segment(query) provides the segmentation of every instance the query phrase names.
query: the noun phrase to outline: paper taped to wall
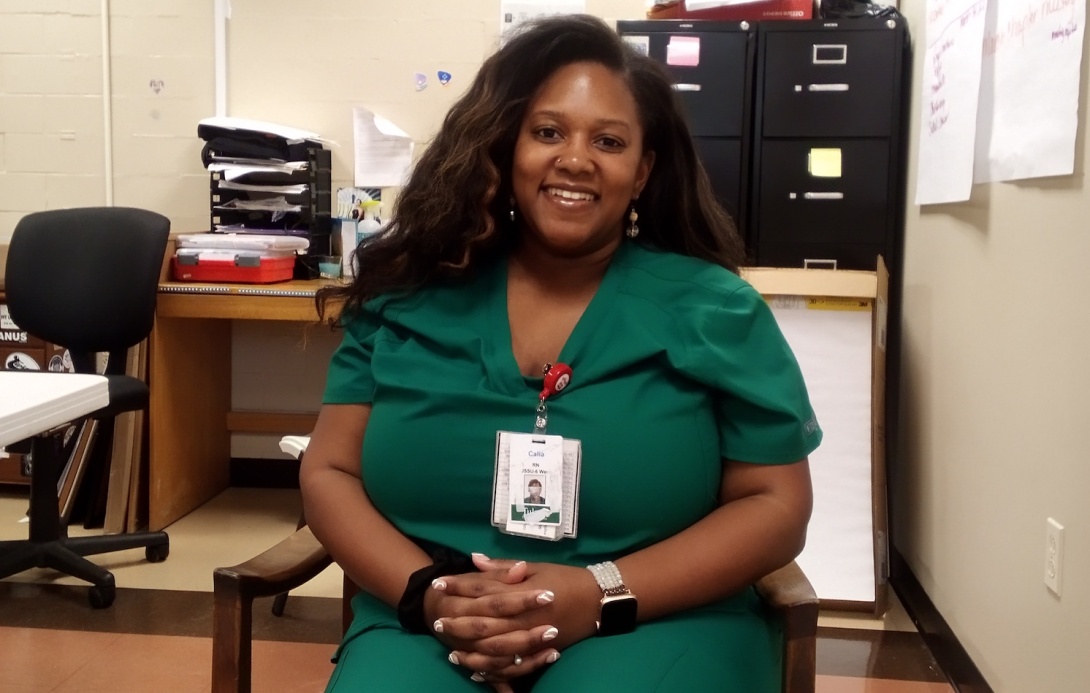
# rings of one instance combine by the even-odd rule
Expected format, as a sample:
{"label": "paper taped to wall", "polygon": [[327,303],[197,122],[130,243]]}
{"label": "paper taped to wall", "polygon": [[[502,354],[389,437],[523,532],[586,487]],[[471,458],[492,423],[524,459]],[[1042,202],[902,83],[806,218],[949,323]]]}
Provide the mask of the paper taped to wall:
{"label": "paper taped to wall", "polygon": [[354,168],[354,184],[358,187],[394,187],[403,185],[411,168],[414,142],[410,136],[391,122],[362,107],[353,107],[353,120],[355,157]]}

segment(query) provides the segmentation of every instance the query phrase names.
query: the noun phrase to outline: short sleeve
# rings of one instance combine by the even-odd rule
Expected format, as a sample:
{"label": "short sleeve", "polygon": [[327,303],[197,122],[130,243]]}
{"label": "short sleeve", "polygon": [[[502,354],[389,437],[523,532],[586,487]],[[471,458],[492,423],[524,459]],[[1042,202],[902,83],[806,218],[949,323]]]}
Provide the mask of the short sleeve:
{"label": "short sleeve", "polygon": [[769,307],[753,286],[745,284],[729,294],[725,299],[694,308],[695,338],[689,343],[687,370],[717,391],[717,418],[721,456],[734,461],[775,464],[791,463],[809,455],[821,443],[822,433],[811,405],[801,370]]}
{"label": "short sleeve", "polygon": [[341,343],[332,355],[328,369],[326,385],[322,401],[325,404],[359,404],[372,402],[375,385],[372,369],[372,357],[381,322],[377,315],[365,307],[350,318],[345,327],[345,332]]}

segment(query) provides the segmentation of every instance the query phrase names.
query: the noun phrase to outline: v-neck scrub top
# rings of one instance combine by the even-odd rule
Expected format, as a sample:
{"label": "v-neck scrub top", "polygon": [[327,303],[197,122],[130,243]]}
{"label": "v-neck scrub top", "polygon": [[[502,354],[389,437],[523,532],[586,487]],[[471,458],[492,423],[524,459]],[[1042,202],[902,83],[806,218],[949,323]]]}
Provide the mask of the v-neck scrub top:
{"label": "v-neck scrub top", "polygon": [[[552,542],[508,535],[491,526],[491,508],[497,431],[531,432],[542,380],[521,375],[512,352],[507,306],[507,264],[503,261],[469,281],[428,287],[406,296],[385,296],[372,300],[347,321],[343,341],[331,359],[324,403],[373,404],[361,455],[362,480],[372,503],[401,531],[414,539],[495,557],[579,565],[615,559],[662,540],[695,523],[717,507],[723,460],[768,464],[792,463],[809,455],[822,439],[797,362],[761,296],[739,276],[710,263],[625,241],[615,255],[598,289],[558,357],[573,369],[570,385],[548,400],[548,432],[583,442],[577,538]],[[738,687],[718,690],[778,690],[780,635],[772,631],[751,589],[722,602],[641,624],[633,634],[585,640],[564,651],[532,690],[609,690],[623,685],[613,670],[599,689],[587,683],[602,671],[602,655],[628,652],[638,674],[622,686],[630,691],[690,690],[684,682],[738,680]],[[463,668],[450,666],[442,645],[432,637],[401,632],[394,609],[364,594],[354,601],[355,619],[345,639],[330,689],[365,675],[369,690],[387,690],[374,682],[397,660],[427,676],[421,659],[437,660],[435,676],[412,687],[396,678],[398,690],[482,690]],[[672,643],[659,666],[695,679],[648,678],[649,651],[662,652],[666,642]],[[678,668],[678,657],[697,659]]]}

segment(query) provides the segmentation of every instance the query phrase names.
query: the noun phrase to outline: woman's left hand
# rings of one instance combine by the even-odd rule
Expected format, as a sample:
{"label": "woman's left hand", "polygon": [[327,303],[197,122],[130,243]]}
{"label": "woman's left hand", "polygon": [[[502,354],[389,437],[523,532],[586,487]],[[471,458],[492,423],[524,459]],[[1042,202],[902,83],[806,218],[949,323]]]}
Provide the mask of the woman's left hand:
{"label": "woman's left hand", "polygon": [[[473,561],[481,573],[474,576],[447,576],[444,590],[448,595],[473,598],[481,595],[480,576],[490,580],[489,599],[466,603],[474,604],[459,616],[442,619],[443,632],[473,644],[469,648],[451,653],[458,664],[472,670],[479,679],[497,685],[557,661],[561,650],[595,633],[598,610],[601,593],[592,575],[584,568],[545,563],[523,563],[513,560],[495,560],[476,554]],[[504,620],[510,624],[508,632],[494,633],[495,609],[511,614],[512,609],[505,605],[506,596],[514,603],[528,590],[548,590],[554,595],[553,602]],[[546,629],[541,646],[533,652],[520,651],[526,647],[525,632]],[[489,632],[488,637],[481,637],[481,632]],[[482,629],[486,620],[490,626]]]}

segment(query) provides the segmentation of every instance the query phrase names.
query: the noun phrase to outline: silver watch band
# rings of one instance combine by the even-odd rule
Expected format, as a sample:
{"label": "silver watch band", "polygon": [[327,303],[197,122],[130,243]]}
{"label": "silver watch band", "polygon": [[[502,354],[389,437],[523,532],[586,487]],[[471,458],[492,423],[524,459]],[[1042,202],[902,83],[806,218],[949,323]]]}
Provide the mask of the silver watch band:
{"label": "silver watch band", "polygon": [[616,565],[611,561],[603,562],[586,566],[595,578],[604,595],[608,597],[630,594],[630,590],[625,586],[620,572]]}

